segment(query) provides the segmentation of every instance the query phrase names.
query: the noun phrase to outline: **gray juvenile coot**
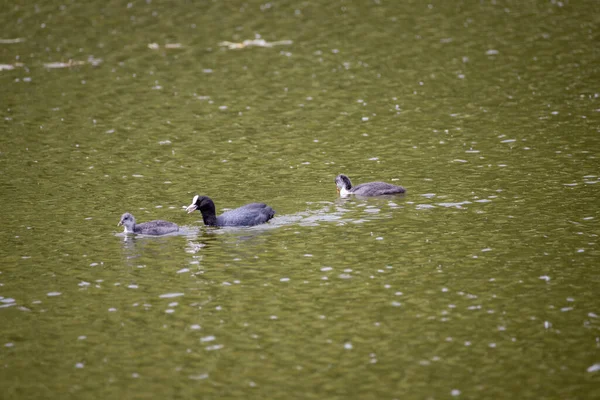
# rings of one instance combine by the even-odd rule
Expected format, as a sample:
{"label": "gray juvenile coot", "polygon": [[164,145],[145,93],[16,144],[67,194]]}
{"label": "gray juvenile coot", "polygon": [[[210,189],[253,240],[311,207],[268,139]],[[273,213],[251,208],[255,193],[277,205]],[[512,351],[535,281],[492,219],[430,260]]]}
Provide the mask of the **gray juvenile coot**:
{"label": "gray juvenile coot", "polygon": [[354,194],[360,196],[370,196],[389,195],[405,193],[405,188],[401,186],[398,186],[383,182],[372,182],[360,184],[353,187],[351,181],[346,175],[340,174],[335,179],[338,193],[342,196],[345,196],[349,194]]}
{"label": "gray juvenile coot", "polygon": [[178,225],[169,221],[159,220],[155,220],[139,224],[137,224],[133,215],[129,213],[124,213],[121,217],[120,221],[117,226],[124,225],[124,233],[132,233],[150,235],[163,235],[169,233],[178,231],[179,229]]}
{"label": "gray juvenile coot", "polygon": [[270,207],[263,203],[251,203],[235,209],[226,212],[219,216],[216,216],[215,206],[213,201],[209,197],[196,195],[194,197],[191,205],[186,208],[189,214],[198,209],[202,214],[204,224],[208,226],[251,226],[265,223],[274,217],[275,211]]}

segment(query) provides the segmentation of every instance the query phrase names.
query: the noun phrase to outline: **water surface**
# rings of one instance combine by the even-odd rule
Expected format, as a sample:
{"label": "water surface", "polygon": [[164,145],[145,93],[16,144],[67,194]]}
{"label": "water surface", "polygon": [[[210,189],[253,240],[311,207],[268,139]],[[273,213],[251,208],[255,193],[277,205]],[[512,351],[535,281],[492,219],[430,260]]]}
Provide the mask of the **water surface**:
{"label": "water surface", "polygon": [[[2,224],[0,254],[0,383],[4,398],[355,398],[594,398],[600,396],[598,233],[599,164],[598,3],[545,1],[428,4],[419,2],[209,2],[168,5],[155,1],[77,3],[49,1],[35,5],[20,1],[3,6],[0,51],[1,79],[0,191]],[[278,213],[268,225],[249,228],[205,228],[199,214],[184,213],[195,193],[211,196],[220,212],[254,201],[268,202]],[[407,187],[407,195],[393,198],[338,199],[333,178],[341,172],[356,184],[379,179]],[[122,212],[132,212],[140,222],[162,218],[182,225],[181,234],[158,237],[125,237],[116,226]],[[260,41],[292,43],[231,49],[220,42]]]}

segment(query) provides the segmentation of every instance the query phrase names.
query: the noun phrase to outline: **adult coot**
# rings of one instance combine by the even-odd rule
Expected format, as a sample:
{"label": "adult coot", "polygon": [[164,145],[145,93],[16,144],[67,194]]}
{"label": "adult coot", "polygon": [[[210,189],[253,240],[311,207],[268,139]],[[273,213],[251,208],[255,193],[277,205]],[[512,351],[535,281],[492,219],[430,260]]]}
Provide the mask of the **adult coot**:
{"label": "adult coot", "polygon": [[215,204],[209,197],[196,195],[194,197],[191,205],[187,207],[187,212],[191,213],[196,210],[200,211],[205,225],[210,226],[251,226],[265,223],[274,217],[275,211],[270,207],[263,203],[251,203],[235,209],[226,212],[216,217]]}

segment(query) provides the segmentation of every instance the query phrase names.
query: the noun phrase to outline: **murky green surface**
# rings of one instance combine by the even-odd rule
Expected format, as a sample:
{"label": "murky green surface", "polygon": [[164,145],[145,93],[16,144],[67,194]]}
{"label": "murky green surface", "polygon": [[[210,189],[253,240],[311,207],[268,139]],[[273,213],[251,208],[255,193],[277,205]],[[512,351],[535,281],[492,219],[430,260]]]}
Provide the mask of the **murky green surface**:
{"label": "murky green surface", "polygon": [[[0,16],[0,39],[24,38],[24,42],[0,44],[0,64],[18,66],[0,71],[0,211],[0,386],[3,399],[60,398],[185,398],[432,399],[455,398],[588,399],[600,397],[599,213],[600,7],[597,1],[451,2],[440,3],[372,1],[298,2],[94,2],[4,2]],[[183,209],[196,193],[211,195],[220,211],[254,201],[265,201],[278,212],[269,225],[243,229],[208,229]],[[337,199],[333,179],[339,173],[346,173],[357,183],[381,179],[407,187],[406,197],[378,199]],[[183,226],[181,235],[157,238],[124,237],[115,225],[126,210],[142,221],[165,218]],[[218,43],[255,39],[257,34],[269,42],[291,39],[292,44],[229,50]],[[71,61],[70,68],[47,68],[44,64]]]}

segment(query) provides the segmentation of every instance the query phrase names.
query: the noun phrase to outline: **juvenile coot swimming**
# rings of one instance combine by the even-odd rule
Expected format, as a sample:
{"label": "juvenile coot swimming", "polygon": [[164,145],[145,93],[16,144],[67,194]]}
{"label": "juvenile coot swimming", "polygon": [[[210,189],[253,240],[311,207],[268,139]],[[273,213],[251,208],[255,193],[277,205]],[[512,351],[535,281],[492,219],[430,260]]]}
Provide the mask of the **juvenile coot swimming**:
{"label": "juvenile coot swimming", "polygon": [[186,208],[189,214],[198,209],[202,214],[204,224],[208,226],[251,226],[265,223],[274,217],[275,211],[270,207],[263,203],[252,203],[226,212],[219,216],[216,216],[215,206],[213,201],[209,197],[195,195],[191,205]]}
{"label": "juvenile coot swimming", "polygon": [[132,233],[150,235],[163,235],[169,233],[178,231],[179,229],[178,225],[174,223],[162,220],[155,220],[144,223],[137,224],[133,215],[129,213],[124,213],[121,218],[117,226],[124,225],[124,233]]}
{"label": "juvenile coot swimming", "polygon": [[405,193],[405,188],[401,186],[398,186],[383,182],[372,182],[360,184],[353,187],[351,181],[346,175],[340,174],[335,179],[338,193],[342,196],[345,196],[349,194],[354,194],[360,196],[370,196],[389,195]]}

